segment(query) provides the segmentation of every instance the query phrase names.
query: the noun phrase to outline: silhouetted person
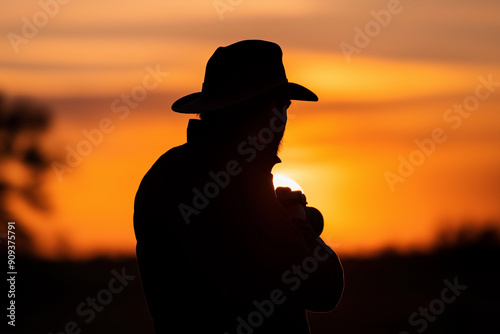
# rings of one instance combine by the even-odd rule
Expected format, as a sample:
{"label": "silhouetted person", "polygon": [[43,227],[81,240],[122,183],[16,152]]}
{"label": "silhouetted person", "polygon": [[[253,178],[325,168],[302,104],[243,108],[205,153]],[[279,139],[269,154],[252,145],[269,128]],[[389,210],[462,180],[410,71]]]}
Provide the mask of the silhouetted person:
{"label": "silhouetted person", "polygon": [[157,333],[309,333],[305,310],[322,312],[331,310],[337,305],[343,290],[343,270],[336,254],[323,243],[306,219],[304,207],[299,204],[281,205],[274,192],[271,170],[280,160],[277,155],[286,124],[286,112],[291,100],[317,101],[317,96],[305,87],[288,82],[282,62],[282,53],[278,44],[256,40],[249,40],[218,48],[208,62],[201,92],[188,95],[176,101],[171,107],[175,112],[199,114],[200,119],[190,119],[187,131],[187,143],[171,149],[159,158],[142,180],[135,201],[134,226],[137,239],[137,254],[143,288]]}

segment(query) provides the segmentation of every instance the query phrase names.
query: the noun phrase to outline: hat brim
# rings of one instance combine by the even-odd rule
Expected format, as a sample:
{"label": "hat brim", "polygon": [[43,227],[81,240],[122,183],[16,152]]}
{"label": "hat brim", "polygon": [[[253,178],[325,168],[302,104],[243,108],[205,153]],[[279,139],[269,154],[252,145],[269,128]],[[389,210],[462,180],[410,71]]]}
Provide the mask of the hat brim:
{"label": "hat brim", "polygon": [[317,95],[305,87],[299,84],[287,82],[279,86],[253,92],[248,92],[237,95],[222,97],[213,97],[205,96],[200,92],[189,94],[179,99],[172,104],[172,110],[179,113],[193,114],[222,109],[230,107],[276,89],[280,89],[290,100],[313,101],[318,101]]}

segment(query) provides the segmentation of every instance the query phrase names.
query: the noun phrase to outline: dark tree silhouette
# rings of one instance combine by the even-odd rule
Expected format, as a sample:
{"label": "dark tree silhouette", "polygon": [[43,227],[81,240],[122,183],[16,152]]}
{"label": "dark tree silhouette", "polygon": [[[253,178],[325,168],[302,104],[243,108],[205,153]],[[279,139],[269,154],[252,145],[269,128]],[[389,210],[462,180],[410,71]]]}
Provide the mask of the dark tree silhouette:
{"label": "dark tree silhouette", "polygon": [[[40,145],[41,139],[50,126],[50,116],[46,108],[37,104],[26,98],[18,98],[10,99],[0,92],[0,219],[4,227],[8,221],[14,221],[21,226],[23,222],[17,220],[19,214],[11,207],[10,200],[16,196],[26,203],[30,207],[40,212],[46,212],[50,209],[49,202],[43,192],[43,184],[44,176],[50,166],[50,161]],[[24,228],[16,228],[16,243],[18,253],[32,254],[33,240]],[[4,239],[5,228],[1,232]]]}

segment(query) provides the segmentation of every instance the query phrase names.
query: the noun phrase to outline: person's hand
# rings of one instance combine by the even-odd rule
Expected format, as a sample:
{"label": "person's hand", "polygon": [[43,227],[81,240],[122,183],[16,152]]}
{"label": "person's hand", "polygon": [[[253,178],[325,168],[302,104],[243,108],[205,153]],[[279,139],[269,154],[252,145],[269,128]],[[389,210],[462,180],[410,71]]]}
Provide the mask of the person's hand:
{"label": "person's hand", "polygon": [[291,204],[293,205],[288,205],[284,206],[284,207],[291,219],[301,219],[306,220],[306,212],[304,206],[300,204]]}

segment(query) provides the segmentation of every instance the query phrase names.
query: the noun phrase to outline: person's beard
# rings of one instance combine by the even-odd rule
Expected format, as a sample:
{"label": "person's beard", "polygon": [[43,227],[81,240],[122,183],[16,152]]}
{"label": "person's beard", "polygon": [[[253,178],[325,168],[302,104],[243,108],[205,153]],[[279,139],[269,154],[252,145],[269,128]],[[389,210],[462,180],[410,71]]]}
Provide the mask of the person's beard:
{"label": "person's beard", "polygon": [[[282,147],[285,129],[283,125],[283,130],[279,131],[272,131],[273,135],[272,139],[269,143],[265,144],[262,144],[266,147],[262,150],[263,155],[272,156],[277,156],[279,153]],[[271,129],[270,126],[269,129]]]}
{"label": "person's beard", "polygon": [[281,150],[283,142],[284,134],[284,130],[277,133],[276,133],[273,139],[273,141],[266,146],[265,150],[267,150],[267,153],[274,156],[278,156],[278,155]]}
{"label": "person's beard", "polygon": [[287,111],[289,104],[279,109],[273,106],[273,116],[269,122],[270,129],[274,128],[270,125],[275,120],[279,120],[279,126],[284,128],[280,131],[274,131],[274,136],[272,141],[269,145],[269,149],[271,154],[277,156],[281,150],[283,142],[284,134],[286,129]]}

